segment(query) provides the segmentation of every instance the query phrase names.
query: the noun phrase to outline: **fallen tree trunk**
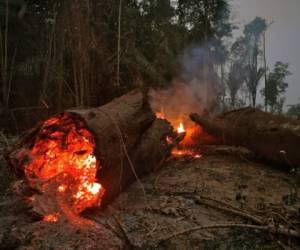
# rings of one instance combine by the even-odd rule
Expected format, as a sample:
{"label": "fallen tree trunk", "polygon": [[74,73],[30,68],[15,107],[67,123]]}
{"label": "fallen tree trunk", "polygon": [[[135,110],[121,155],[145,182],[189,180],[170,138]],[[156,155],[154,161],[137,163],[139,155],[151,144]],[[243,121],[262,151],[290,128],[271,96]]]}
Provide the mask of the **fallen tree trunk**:
{"label": "fallen tree trunk", "polygon": [[194,122],[198,124],[209,134],[213,135],[215,138],[214,143],[228,145],[243,146],[253,151],[259,157],[273,163],[290,167],[296,167],[300,165],[300,156],[299,152],[300,142],[300,124],[298,122],[264,112],[260,110],[252,108],[245,108],[226,113],[214,118],[203,116],[196,114],[191,114],[190,117]]}
{"label": "fallen tree trunk", "polygon": [[[133,91],[101,107],[97,108],[79,110],[75,109],[66,111],[64,114],[68,114],[77,123],[83,122],[85,127],[92,133],[95,144],[94,150],[94,154],[100,164],[97,170],[97,181],[104,187],[105,191],[101,204],[105,206],[109,203],[125,188],[130,184],[145,174],[155,170],[164,160],[170,154],[171,148],[175,145],[171,145],[166,142],[166,136],[175,138],[176,136],[171,126],[167,121],[156,118],[147,102],[143,97],[142,93],[138,91]],[[43,137],[44,130],[51,131],[64,132],[64,128],[60,128],[51,124],[47,126],[40,124],[24,137],[12,151],[8,155],[9,161],[13,167],[19,174],[20,178],[24,180],[29,153],[32,149],[38,138]],[[58,207],[49,209],[52,205],[46,206],[51,198],[48,194],[45,198],[41,198],[39,203],[43,203],[43,209],[36,209],[38,213],[45,214],[53,213]],[[45,193],[44,190],[36,190],[41,193]],[[83,152],[75,152],[79,154]]]}
{"label": "fallen tree trunk", "polygon": [[105,205],[112,201],[123,189],[134,181],[139,177],[154,170],[165,157],[170,154],[172,146],[166,143],[166,136],[177,136],[173,133],[173,129],[169,123],[164,120],[157,119],[149,105],[144,99],[141,92],[135,91],[115,100],[108,104],[101,107],[90,110],[72,110],[70,111],[80,115],[86,121],[88,128],[92,131],[96,141],[95,154],[100,161],[102,167],[98,177],[100,182],[107,190],[102,202]]}

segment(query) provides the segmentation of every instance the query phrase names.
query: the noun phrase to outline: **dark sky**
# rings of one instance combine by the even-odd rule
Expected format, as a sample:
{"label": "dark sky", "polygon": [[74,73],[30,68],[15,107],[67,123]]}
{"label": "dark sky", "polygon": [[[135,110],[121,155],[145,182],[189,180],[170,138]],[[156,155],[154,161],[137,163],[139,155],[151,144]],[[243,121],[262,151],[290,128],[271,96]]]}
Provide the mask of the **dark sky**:
{"label": "dark sky", "polygon": [[263,17],[268,20],[268,22],[274,21],[267,33],[267,52],[268,66],[272,67],[276,61],[290,62],[290,71],[294,74],[288,78],[289,87],[286,95],[287,99],[286,104],[294,104],[300,101],[300,23],[300,0],[231,0],[233,15],[234,20],[241,26],[252,20],[257,16]]}

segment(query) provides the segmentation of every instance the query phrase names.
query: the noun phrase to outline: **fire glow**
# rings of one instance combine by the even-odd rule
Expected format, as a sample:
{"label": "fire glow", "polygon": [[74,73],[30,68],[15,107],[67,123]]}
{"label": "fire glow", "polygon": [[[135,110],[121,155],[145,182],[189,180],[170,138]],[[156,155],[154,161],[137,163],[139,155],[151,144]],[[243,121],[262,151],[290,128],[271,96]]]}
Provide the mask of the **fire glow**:
{"label": "fire glow", "polygon": [[179,157],[186,156],[190,156],[196,159],[200,159],[202,156],[201,154],[197,153],[193,150],[189,149],[182,149],[174,148],[172,151],[172,155],[175,156]]}
{"label": "fire glow", "polygon": [[54,197],[58,200],[52,202],[58,204],[57,211],[53,211],[49,214],[44,215],[44,221],[54,222],[58,220],[60,214],[64,212],[66,206],[72,213],[78,214],[89,207],[100,205],[102,197],[105,191],[101,184],[96,182],[96,175],[97,171],[100,167],[93,153],[95,146],[92,134],[87,130],[83,121],[76,117],[68,113],[53,117],[44,122],[39,131],[34,144],[28,155],[28,163],[25,168],[25,175],[31,187],[40,191],[49,197]]}
{"label": "fire glow", "polygon": [[[196,142],[199,138],[200,135],[201,137],[202,132],[198,125],[191,124],[186,129],[183,122],[181,121],[177,122],[177,127],[175,122],[171,120],[167,120],[175,127],[176,127],[176,132],[179,136],[184,135],[183,139],[179,144],[179,145],[173,148],[171,152],[171,154],[175,157],[180,157],[189,156],[198,159],[202,157],[202,155],[195,150],[194,149],[197,143]],[[159,119],[165,119],[166,115],[162,112],[157,112],[155,116]],[[168,137],[166,139],[167,144],[172,144],[173,140]]]}
{"label": "fire glow", "polygon": [[50,215],[45,215],[43,218],[44,221],[49,222],[57,222],[59,218],[59,215],[57,214],[48,214]]}
{"label": "fire glow", "polygon": [[177,132],[178,134],[185,133],[185,129],[182,122],[180,122],[179,127],[178,125]]}
{"label": "fire glow", "polygon": [[173,148],[171,154],[175,157],[177,157],[190,156],[196,159],[200,158],[203,156],[202,155],[195,151],[194,148],[195,144],[194,146],[193,137],[195,133],[196,135],[198,131],[197,127],[193,126],[191,126],[186,129],[182,122],[180,122],[176,130],[178,135],[184,134],[184,137],[177,147]]}

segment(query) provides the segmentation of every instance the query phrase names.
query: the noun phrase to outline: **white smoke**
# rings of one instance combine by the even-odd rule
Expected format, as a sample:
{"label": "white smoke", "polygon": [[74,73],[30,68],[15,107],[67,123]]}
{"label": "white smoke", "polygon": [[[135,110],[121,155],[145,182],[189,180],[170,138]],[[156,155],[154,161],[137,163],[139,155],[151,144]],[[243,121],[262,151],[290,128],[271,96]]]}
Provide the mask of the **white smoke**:
{"label": "white smoke", "polygon": [[175,126],[180,122],[189,123],[189,114],[194,112],[201,113],[206,111],[211,112],[215,112],[217,109],[219,90],[218,78],[215,72],[213,60],[208,46],[206,48],[200,47],[191,47],[185,50],[180,59],[181,65],[181,73],[174,78],[169,88],[157,90],[151,90],[149,94],[150,98],[150,102],[153,110],[161,114]]}

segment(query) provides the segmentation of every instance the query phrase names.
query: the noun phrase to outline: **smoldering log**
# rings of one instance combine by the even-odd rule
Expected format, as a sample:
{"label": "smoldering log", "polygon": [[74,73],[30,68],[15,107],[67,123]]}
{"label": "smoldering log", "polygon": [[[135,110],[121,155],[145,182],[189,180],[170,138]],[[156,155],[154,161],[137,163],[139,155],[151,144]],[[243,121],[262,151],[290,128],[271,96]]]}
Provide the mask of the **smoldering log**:
{"label": "smoldering log", "polygon": [[191,114],[190,117],[194,122],[198,124],[208,133],[215,136],[215,144],[233,145],[238,146],[243,146],[253,151],[258,157],[275,164],[282,165],[292,168],[300,165],[300,156],[299,152],[300,142],[300,123],[296,121],[283,117],[264,112],[258,109],[250,108],[245,108],[228,112],[213,118],[196,114]]}
{"label": "smoldering log", "polygon": [[[71,110],[70,112],[80,115],[86,122],[88,127],[92,132],[96,141],[95,154],[103,168],[99,172],[99,182],[106,188],[106,193],[103,198],[102,204],[105,205],[112,201],[124,188],[136,180],[136,173],[139,178],[145,174],[153,171],[166,156],[170,154],[171,148],[166,142],[166,136],[174,136],[172,127],[167,121],[156,118],[150,106],[140,91],[135,91],[121,97],[102,107],[88,110]],[[155,153],[155,157],[151,154]]]}
{"label": "smoldering log", "polygon": [[[140,91],[135,90],[99,108],[83,109],[82,110],[74,109],[65,112],[77,116],[84,121],[88,130],[92,132],[95,142],[95,147],[94,154],[100,163],[101,167],[97,173],[97,179],[105,189],[105,193],[103,197],[101,206],[105,206],[111,202],[121,191],[138,178],[156,169],[166,159],[174,145],[169,145],[166,140],[167,135],[171,138],[176,136],[171,126],[167,121],[156,118],[146,99]],[[26,157],[26,152],[34,145],[35,138],[41,128],[40,124],[24,137],[12,151],[8,155],[9,161],[15,170],[21,174],[21,178],[24,178],[24,160]]]}

